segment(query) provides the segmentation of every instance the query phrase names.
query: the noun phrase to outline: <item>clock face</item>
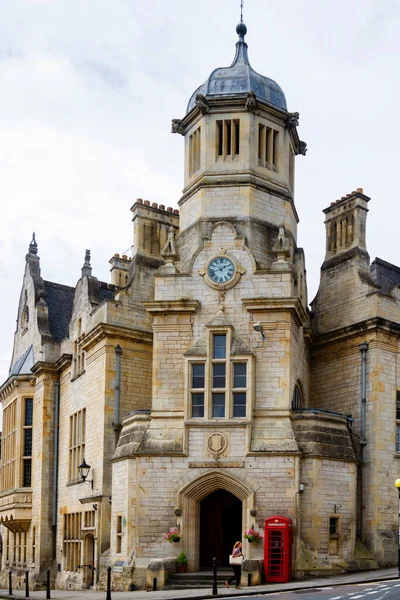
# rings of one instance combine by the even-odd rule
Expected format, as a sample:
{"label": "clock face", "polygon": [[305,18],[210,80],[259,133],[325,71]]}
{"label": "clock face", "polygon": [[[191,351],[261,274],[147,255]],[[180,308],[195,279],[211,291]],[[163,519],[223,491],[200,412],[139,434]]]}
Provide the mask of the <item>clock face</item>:
{"label": "clock face", "polygon": [[233,277],[235,273],[235,267],[232,261],[228,257],[224,256],[220,256],[215,258],[209,263],[207,271],[208,271],[208,275],[213,282],[219,284],[223,284],[229,282]]}

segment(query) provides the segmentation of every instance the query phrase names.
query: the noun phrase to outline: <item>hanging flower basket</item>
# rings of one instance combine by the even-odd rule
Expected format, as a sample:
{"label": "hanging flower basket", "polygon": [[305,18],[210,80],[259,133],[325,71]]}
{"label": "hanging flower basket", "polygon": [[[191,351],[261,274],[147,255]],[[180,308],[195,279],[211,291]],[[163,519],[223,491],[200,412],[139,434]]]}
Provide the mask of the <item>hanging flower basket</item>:
{"label": "hanging flower basket", "polygon": [[253,543],[257,544],[262,540],[262,536],[254,529],[254,523],[251,528],[247,531],[245,532],[244,537],[249,543]]}
{"label": "hanging flower basket", "polygon": [[167,542],[172,543],[176,543],[180,542],[182,536],[180,530],[179,526],[171,529],[164,534],[164,541]]}

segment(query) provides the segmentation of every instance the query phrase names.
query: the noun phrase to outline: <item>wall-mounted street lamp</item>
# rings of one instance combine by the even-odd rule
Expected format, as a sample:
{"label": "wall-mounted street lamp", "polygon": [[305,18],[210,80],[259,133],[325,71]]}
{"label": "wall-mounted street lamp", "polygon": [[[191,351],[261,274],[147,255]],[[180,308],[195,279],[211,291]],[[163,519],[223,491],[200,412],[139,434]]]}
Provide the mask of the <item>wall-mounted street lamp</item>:
{"label": "wall-mounted street lamp", "polygon": [[88,475],[91,468],[91,466],[86,463],[85,459],[84,457],[82,463],[78,466],[78,470],[81,478],[83,482],[91,485],[91,489],[93,490],[93,479],[91,480],[87,480]]}
{"label": "wall-mounted street lamp", "polygon": [[253,324],[253,329],[261,334],[262,339],[264,342],[265,338],[265,335],[262,323],[259,321]]}
{"label": "wall-mounted street lamp", "polygon": [[398,575],[400,578],[400,479],[396,479],[395,484],[396,487],[398,491],[398,503],[397,507],[398,519]]}

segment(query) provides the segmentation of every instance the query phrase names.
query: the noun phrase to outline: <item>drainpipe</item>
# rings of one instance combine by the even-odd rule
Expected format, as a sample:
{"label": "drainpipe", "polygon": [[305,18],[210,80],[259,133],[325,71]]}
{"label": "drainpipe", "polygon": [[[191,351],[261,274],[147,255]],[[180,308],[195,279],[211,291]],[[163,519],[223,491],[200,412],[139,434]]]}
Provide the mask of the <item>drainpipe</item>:
{"label": "drainpipe", "polygon": [[367,442],[366,437],[366,365],[368,346],[368,342],[364,342],[358,346],[361,353],[361,428],[360,451],[360,504],[361,508],[360,523],[360,539],[363,544],[365,541],[365,469],[366,447]]}
{"label": "drainpipe", "polygon": [[58,477],[58,465],[59,443],[59,414],[60,392],[60,382],[56,380],[54,391],[54,441],[53,464],[53,487],[52,510],[52,542],[53,540],[52,549],[53,559],[56,558],[56,544],[57,522]]}
{"label": "drainpipe", "polygon": [[116,444],[117,446],[119,435],[121,430],[120,419],[120,390],[121,368],[122,347],[118,344],[115,349],[116,359],[116,372],[114,390],[114,422],[113,426],[115,431],[116,439]]}

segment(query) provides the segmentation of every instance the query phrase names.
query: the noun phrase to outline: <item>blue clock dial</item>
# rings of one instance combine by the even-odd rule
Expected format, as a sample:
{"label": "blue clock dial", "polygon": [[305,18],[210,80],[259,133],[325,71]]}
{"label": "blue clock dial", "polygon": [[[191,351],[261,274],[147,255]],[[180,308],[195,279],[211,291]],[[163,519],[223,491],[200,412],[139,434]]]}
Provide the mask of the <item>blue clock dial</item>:
{"label": "blue clock dial", "polygon": [[220,256],[215,258],[209,263],[207,271],[208,271],[208,275],[213,282],[219,284],[223,284],[229,282],[233,277],[235,273],[235,267],[232,261],[228,258],[224,256]]}

